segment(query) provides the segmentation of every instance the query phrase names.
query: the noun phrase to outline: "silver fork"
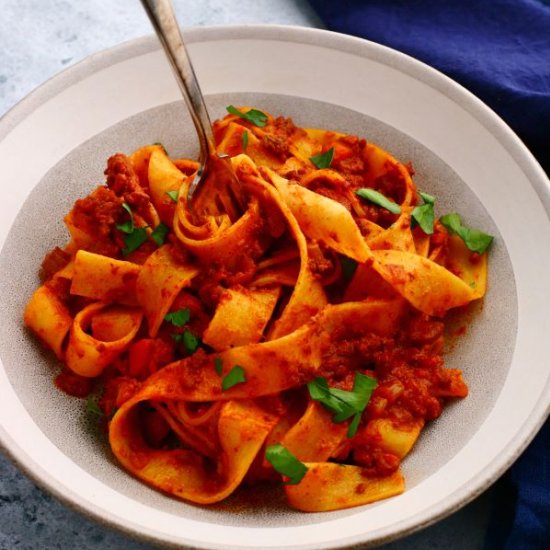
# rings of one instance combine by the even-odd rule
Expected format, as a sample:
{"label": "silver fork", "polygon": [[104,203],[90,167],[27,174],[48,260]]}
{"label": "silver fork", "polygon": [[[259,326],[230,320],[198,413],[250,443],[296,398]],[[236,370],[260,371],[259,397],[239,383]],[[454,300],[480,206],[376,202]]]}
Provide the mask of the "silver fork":
{"label": "silver fork", "polygon": [[199,160],[200,166],[188,189],[187,202],[192,211],[196,212],[199,208],[195,208],[200,189],[208,177],[215,176],[216,180],[215,185],[217,193],[217,205],[221,203],[222,207],[232,220],[236,219],[244,208],[245,201],[238,181],[231,167],[229,159],[225,156],[218,155],[215,150],[212,126],[203,95],[189,56],[179,27],[170,0],[141,0],[143,7],[148,15],[170,63],[195,127],[198,136],[200,149]]}

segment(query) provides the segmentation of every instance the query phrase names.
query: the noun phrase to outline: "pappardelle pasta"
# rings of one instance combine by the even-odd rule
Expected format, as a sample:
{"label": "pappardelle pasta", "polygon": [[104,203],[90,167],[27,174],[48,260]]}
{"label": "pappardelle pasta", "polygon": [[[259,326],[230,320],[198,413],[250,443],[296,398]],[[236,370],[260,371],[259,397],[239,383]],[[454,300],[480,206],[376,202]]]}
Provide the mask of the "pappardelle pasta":
{"label": "pappardelle pasta", "polygon": [[25,323],[65,364],[55,383],[69,394],[80,397],[100,394],[99,401],[88,401],[106,429],[113,454],[127,471],[160,491],[199,504],[219,503],[240,486],[265,480],[282,481],[289,504],[298,510],[318,512],[362,505],[402,493],[405,487],[399,464],[410,451],[426,423],[437,418],[448,401],[468,395],[460,370],[443,367],[444,323],[446,312],[485,296],[487,275],[487,249],[493,237],[464,225],[458,213],[435,217],[435,197],[415,187],[412,169],[376,145],[357,137],[327,130],[299,128],[289,119],[246,107],[228,107],[228,115],[214,124],[217,152],[228,156],[239,186],[230,195],[223,179],[212,173],[194,204],[187,204],[187,190],[199,166],[193,159],[171,159],[160,143],[143,147],[130,155],[116,154],[107,161],[106,182],[78,201],[64,219],[70,234],[70,243],[49,253],[42,264],[43,283],[30,298],[24,314]]}

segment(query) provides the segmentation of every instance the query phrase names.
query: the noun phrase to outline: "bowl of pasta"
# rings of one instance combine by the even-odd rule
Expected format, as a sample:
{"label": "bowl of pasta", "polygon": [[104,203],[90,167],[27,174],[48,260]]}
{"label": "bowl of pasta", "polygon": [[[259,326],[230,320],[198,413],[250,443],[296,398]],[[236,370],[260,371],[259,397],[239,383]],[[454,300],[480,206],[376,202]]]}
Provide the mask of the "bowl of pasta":
{"label": "bowl of pasta", "polygon": [[545,283],[550,275],[549,188],[546,176],[516,136],[480,101],[438,72],[402,54],[362,40],[318,30],[264,26],[189,30],[189,46],[214,122],[216,149],[237,177],[239,197],[230,199],[222,177],[211,176],[192,206],[186,192],[198,168],[195,132],[159,46],[151,37],[104,52],[59,75],[17,106],[0,124],[0,151],[7,183],[2,190],[0,295],[2,300],[0,438],[7,453],[42,486],[93,518],[155,543],[196,548],[338,548],[385,543],[452,513],[487,488],[520,454],[545,419],[550,404]]}

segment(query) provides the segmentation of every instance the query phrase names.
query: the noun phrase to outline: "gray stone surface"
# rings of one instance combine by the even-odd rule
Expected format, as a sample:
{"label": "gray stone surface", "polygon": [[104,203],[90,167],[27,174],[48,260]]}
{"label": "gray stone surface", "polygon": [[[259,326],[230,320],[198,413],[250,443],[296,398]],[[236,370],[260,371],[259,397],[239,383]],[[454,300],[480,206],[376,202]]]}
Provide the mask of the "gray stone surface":
{"label": "gray stone surface", "polygon": [[[89,0],[85,2],[61,0],[0,0],[0,115],[37,86],[63,69],[98,51],[150,32],[150,25],[136,0]],[[98,525],[68,508],[36,486],[5,457],[0,454],[0,550],[23,549],[54,549],[77,548],[81,550],[143,550],[151,547]],[[242,0],[235,2],[228,0],[174,0],[182,26],[250,23],[277,23],[320,27],[320,22],[305,0]],[[387,550],[414,550],[427,549],[468,550],[482,547],[491,494],[487,493],[473,503],[449,518],[403,540],[383,547]]]}
{"label": "gray stone surface", "polygon": [[[98,51],[152,32],[151,25],[137,0],[0,0],[0,115],[38,85],[65,68]],[[236,3],[229,0],[174,0],[174,6],[182,28],[209,25],[266,23],[319,27],[323,25],[305,0],[240,0]]]}

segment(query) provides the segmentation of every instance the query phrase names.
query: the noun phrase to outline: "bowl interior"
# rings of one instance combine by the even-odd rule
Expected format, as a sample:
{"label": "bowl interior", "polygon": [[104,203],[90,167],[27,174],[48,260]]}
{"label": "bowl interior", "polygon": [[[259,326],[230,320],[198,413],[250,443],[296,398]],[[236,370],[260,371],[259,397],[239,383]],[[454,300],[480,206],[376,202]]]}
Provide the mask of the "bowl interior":
{"label": "bowl interior", "polygon": [[[69,237],[62,220],[77,198],[84,196],[104,181],[103,172],[108,157],[115,152],[129,153],[143,144],[162,142],[171,156],[197,157],[197,147],[193,128],[183,102],[174,102],[142,112],[111,127],[76,148],[48,172],[28,196],[10,232],[0,256],[0,299],[3,306],[1,315],[0,354],[9,380],[21,402],[39,428],[58,449],[87,472],[111,488],[139,502],[174,515],[198,521],[237,526],[274,527],[311,524],[363,512],[365,508],[321,514],[301,514],[288,509],[281,493],[268,486],[240,490],[224,503],[210,507],[198,507],[158,493],[133,478],[117,464],[110,452],[105,438],[86,415],[84,401],[68,397],[54,387],[52,380],[60,365],[23,327],[22,314],[26,301],[39,283],[37,275],[41,259],[53,246],[63,246]],[[269,112],[292,117],[297,125],[326,128],[358,135],[383,147],[403,162],[412,161],[416,174],[414,178],[418,188],[436,196],[438,215],[456,211],[463,214],[468,224],[496,236],[490,256],[488,293],[484,301],[472,305],[467,311],[451,316],[449,333],[466,326],[466,333],[459,338],[450,338],[446,366],[462,369],[470,390],[469,396],[448,406],[439,419],[427,426],[416,446],[403,465],[407,487],[413,488],[444,467],[473,436],[486,418],[497,400],[511,363],[518,322],[518,303],[512,263],[496,225],[471,189],[444,161],[411,137],[372,117],[328,103],[284,95],[231,93],[207,96],[212,118],[223,117],[227,104],[250,105]],[[385,506],[383,501],[366,508]]]}

